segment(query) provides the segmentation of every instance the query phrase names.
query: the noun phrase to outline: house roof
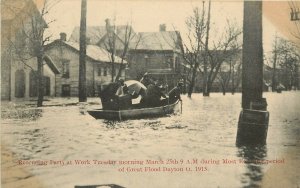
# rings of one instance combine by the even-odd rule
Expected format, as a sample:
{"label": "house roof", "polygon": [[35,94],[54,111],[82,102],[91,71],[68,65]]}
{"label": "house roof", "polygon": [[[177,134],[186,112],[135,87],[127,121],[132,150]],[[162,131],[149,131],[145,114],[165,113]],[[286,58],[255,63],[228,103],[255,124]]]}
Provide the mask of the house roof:
{"label": "house roof", "polygon": [[[102,62],[111,62],[110,53],[104,49],[98,46],[94,45],[87,45],[86,52],[87,57],[90,58],[95,61]],[[71,48],[79,53],[80,47],[79,43],[75,42],[69,42],[58,40],[56,40],[46,46],[46,50],[53,47],[57,47],[61,44]],[[115,63],[121,63],[122,61],[121,57],[115,56]],[[125,64],[127,63],[124,59],[123,63]]]}
{"label": "house roof", "polygon": [[[86,37],[89,38],[90,42],[90,44],[94,44],[94,45],[98,44],[101,39],[107,34],[106,26],[88,26],[86,30]],[[116,26],[116,34],[124,43],[126,34],[126,29],[130,28],[132,32],[132,36],[136,35],[135,34],[131,26],[128,27],[127,25],[118,25],[120,26]],[[69,39],[70,42],[79,42],[80,34],[80,27],[75,27]]]}
{"label": "house roof", "polygon": [[29,1],[23,0],[5,0],[1,2],[1,20],[11,20],[15,18],[25,7],[28,2]]}
{"label": "house roof", "polygon": [[[9,21],[13,20],[17,18],[23,17],[22,19],[26,18],[28,19],[33,16],[39,15],[41,14],[35,2],[32,1],[34,0],[2,0],[1,3],[1,21]],[[47,28],[47,24],[43,18],[41,18],[41,22],[43,22],[45,28],[46,26]]]}
{"label": "house roof", "polygon": [[142,32],[138,33],[140,37],[141,37],[136,49],[139,50],[179,50],[180,48],[179,49],[180,36],[179,32],[175,31],[161,31],[159,32]]}

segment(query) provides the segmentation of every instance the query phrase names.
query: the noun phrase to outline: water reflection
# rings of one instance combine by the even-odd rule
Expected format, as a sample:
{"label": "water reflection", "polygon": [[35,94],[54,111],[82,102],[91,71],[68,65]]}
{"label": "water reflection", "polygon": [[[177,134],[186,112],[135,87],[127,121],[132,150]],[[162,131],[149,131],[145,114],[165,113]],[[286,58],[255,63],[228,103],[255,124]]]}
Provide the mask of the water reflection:
{"label": "water reflection", "polygon": [[246,167],[246,172],[242,174],[241,178],[241,182],[244,188],[245,187],[260,187],[260,185],[263,175],[263,163],[260,162],[265,159],[267,155],[267,150],[266,145],[261,145],[255,146],[251,145],[249,146],[242,146],[238,147],[238,152],[237,156],[241,158]]}

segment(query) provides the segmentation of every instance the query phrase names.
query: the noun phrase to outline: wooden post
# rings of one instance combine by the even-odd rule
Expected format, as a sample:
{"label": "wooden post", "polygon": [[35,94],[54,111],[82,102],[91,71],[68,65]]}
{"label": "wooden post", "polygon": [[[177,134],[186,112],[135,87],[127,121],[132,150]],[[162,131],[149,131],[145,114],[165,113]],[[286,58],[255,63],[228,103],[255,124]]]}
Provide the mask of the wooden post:
{"label": "wooden post", "polygon": [[237,145],[260,144],[265,144],[266,142],[267,133],[269,117],[269,113],[266,111],[267,107],[267,101],[262,97],[263,89],[263,58],[262,35],[262,1],[244,1],[243,42],[243,60],[242,69],[243,67],[242,76],[242,107],[243,109],[240,115],[237,134]]}

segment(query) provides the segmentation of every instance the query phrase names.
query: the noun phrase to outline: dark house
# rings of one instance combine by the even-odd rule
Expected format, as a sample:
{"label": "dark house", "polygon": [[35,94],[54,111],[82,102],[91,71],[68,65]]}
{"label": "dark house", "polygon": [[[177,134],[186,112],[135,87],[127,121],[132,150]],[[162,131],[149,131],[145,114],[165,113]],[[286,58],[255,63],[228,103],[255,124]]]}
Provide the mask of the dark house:
{"label": "dark house", "polygon": [[175,86],[179,79],[184,78],[184,74],[182,74],[182,69],[183,61],[181,55],[181,37],[179,31],[166,31],[166,27],[165,24],[161,24],[159,32],[142,32],[138,33],[139,39],[136,48],[131,48],[128,57],[129,66],[126,71],[130,79],[140,79],[147,72],[150,76],[163,82],[168,85],[169,89]]}

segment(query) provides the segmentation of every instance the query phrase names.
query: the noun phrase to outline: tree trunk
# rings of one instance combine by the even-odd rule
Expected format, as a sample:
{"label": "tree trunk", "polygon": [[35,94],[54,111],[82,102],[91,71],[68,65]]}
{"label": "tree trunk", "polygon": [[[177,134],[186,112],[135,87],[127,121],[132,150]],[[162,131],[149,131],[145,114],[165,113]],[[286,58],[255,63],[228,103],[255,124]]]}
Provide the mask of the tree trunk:
{"label": "tree trunk", "polygon": [[41,107],[43,105],[44,93],[44,86],[43,69],[43,59],[42,55],[39,55],[37,58],[38,70],[37,68],[38,80],[38,94],[37,107]]}
{"label": "tree trunk", "polygon": [[192,77],[188,90],[188,97],[190,97],[190,99],[193,91],[193,89],[195,85],[196,75],[199,63],[195,63],[195,65],[192,73]]}
{"label": "tree trunk", "polygon": [[222,84],[222,91],[223,95],[226,95],[226,89],[225,85]]}
{"label": "tree trunk", "polygon": [[81,5],[81,13],[80,32],[80,47],[79,66],[79,92],[79,102],[85,102],[87,101],[86,82],[86,40],[86,20],[87,6],[87,2],[86,0],[82,0]]}
{"label": "tree trunk", "polygon": [[232,92],[231,92],[233,96],[235,92],[235,80],[234,75],[235,77],[234,67],[232,70]]}
{"label": "tree trunk", "polygon": [[274,57],[273,63],[272,78],[272,92],[276,91],[276,85],[277,87],[276,78],[276,69],[277,53],[277,38],[275,35],[275,42]]}

